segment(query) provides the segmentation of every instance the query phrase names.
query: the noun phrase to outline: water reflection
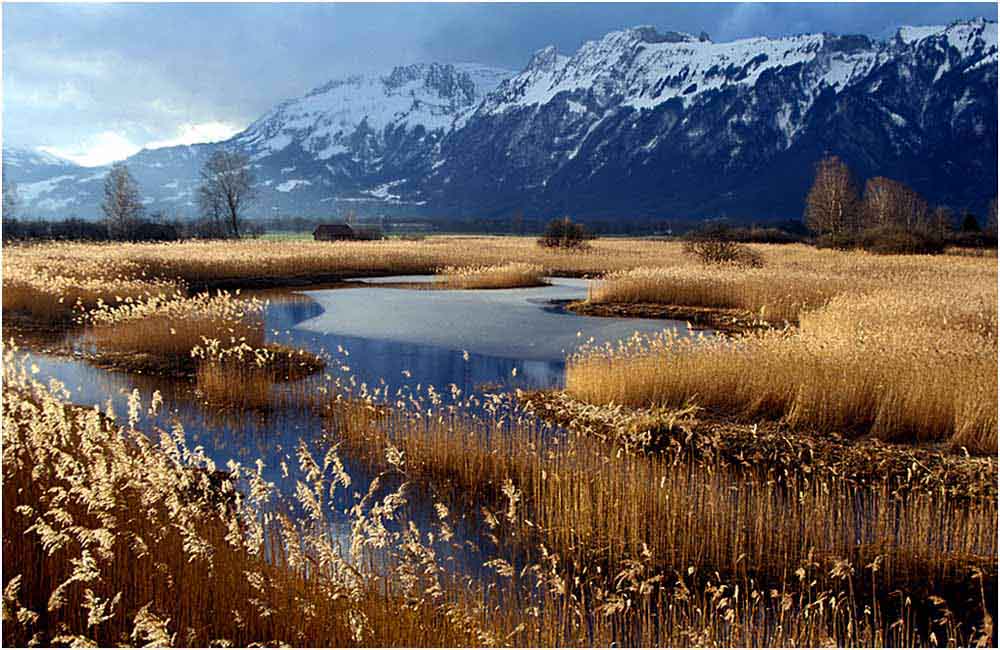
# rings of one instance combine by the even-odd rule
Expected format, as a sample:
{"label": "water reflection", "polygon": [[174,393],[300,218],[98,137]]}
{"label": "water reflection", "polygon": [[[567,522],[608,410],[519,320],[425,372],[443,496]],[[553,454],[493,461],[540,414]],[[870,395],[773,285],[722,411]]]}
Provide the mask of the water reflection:
{"label": "water reflection", "polygon": [[[639,331],[647,332],[685,325],[668,321],[584,318],[553,307],[551,301],[583,298],[587,289],[582,281],[563,281],[550,287],[523,290],[454,292],[378,288],[374,287],[272,294],[264,317],[268,341],[284,343],[330,357],[329,374],[387,388],[383,394],[391,396],[399,389],[418,393],[429,385],[436,386],[447,399],[448,386],[455,384],[464,395],[515,388],[542,388],[560,386],[564,379],[566,350],[588,338],[615,340]],[[286,495],[295,493],[296,448],[300,439],[310,444],[337,433],[326,430],[327,423],[315,408],[282,407],[263,412],[236,412],[207,405],[192,382],[97,368],[80,358],[47,355],[29,352],[41,380],[56,379],[68,389],[72,403],[114,411],[121,419],[128,410],[129,393],[138,389],[142,403],[148,405],[155,390],[161,392],[164,408],[144,421],[144,428],[170,430],[176,424],[183,426],[190,447],[200,446],[220,468],[232,460],[251,466],[259,459],[264,462],[264,477]],[[343,464],[355,483],[350,495],[341,490],[334,505],[342,511],[332,524],[346,535],[347,518],[342,512],[354,503],[353,491],[363,492],[373,477],[366,464],[346,456]],[[410,514],[417,523],[433,521],[433,507],[417,499]],[[462,560],[466,566],[476,567],[475,554]],[[294,470],[286,476],[283,466]]]}

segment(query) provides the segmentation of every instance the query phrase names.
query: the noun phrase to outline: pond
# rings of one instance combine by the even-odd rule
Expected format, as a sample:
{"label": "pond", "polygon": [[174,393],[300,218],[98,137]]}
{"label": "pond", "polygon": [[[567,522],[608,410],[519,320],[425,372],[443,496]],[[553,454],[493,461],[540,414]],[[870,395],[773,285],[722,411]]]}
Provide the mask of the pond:
{"label": "pond", "polygon": [[[589,339],[599,344],[625,339],[636,332],[651,333],[672,327],[682,333],[689,332],[686,323],[675,321],[581,316],[563,309],[559,304],[587,297],[587,280],[551,277],[549,286],[522,289],[445,291],[410,288],[362,287],[298,292],[311,300],[290,305],[273,304],[267,314],[268,333],[275,340],[313,351],[335,352],[339,346],[349,350],[351,373],[370,384],[382,379],[394,386],[421,383],[444,387],[454,383],[466,393],[482,387],[559,388],[564,381],[565,357]],[[362,281],[374,285],[433,281],[433,276],[401,276]]]}
{"label": "pond", "polygon": [[[688,331],[686,323],[676,321],[579,316],[562,308],[560,303],[586,298],[587,280],[551,277],[549,286],[522,289],[445,291],[422,288],[390,288],[377,285],[428,282],[431,276],[401,276],[363,281],[370,286],[271,294],[265,317],[267,339],[332,357],[328,372],[375,386],[385,382],[390,394],[401,388],[413,392],[432,384],[445,394],[452,383],[465,395],[518,388],[551,388],[563,385],[566,356],[587,340],[599,343],[624,339],[636,332],[650,333],[673,327],[682,334]],[[242,461],[292,452],[299,436],[309,440],[322,426],[317,418],[298,411],[223,417],[200,403],[190,386],[172,379],[97,368],[82,359],[31,353],[42,380],[56,379],[64,384],[73,403],[105,407],[109,400],[116,413],[125,414],[129,391],[137,387],[146,402],[155,389],[162,393],[165,407],[154,422],[163,427],[180,420],[194,444],[200,444],[220,464],[233,457]]]}
{"label": "pond", "polygon": [[[566,356],[587,340],[599,343],[624,339],[636,332],[653,333],[670,327],[687,333],[686,323],[661,320],[584,317],[565,310],[561,303],[586,298],[588,281],[553,277],[549,286],[522,289],[445,291],[426,288],[398,288],[399,284],[431,281],[427,276],[406,276],[363,281],[369,286],[270,293],[264,320],[268,339],[331,357],[327,373],[377,386],[384,381],[391,396],[397,389],[416,394],[431,384],[447,397],[449,384],[457,385],[463,395],[521,388],[551,388],[563,384]],[[266,413],[233,413],[206,406],[190,382],[94,367],[81,358],[29,353],[40,380],[56,379],[64,385],[72,403],[114,410],[121,419],[127,412],[128,394],[136,388],[147,406],[153,391],[161,392],[164,406],[157,415],[145,418],[144,425],[169,429],[176,423],[183,425],[190,447],[200,446],[220,468],[232,459],[249,466],[262,459],[265,479],[274,483],[283,494],[294,494],[294,476],[284,476],[281,465],[295,466],[297,441],[313,442],[326,433],[324,419],[310,408],[276,409]],[[345,467],[358,486],[365,486],[373,476],[357,459],[344,458]],[[434,512],[424,504],[414,504],[416,519],[425,520]]]}

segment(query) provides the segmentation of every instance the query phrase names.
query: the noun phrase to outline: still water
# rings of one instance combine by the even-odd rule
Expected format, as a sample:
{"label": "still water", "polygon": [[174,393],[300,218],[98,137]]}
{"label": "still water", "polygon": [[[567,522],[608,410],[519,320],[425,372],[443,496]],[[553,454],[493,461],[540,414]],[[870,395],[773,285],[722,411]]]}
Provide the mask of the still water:
{"label": "still water", "polygon": [[[566,356],[589,340],[599,344],[627,338],[636,332],[651,333],[672,327],[684,335],[687,325],[677,321],[586,317],[563,310],[559,303],[586,298],[587,281],[552,277],[550,286],[523,289],[450,291],[376,286],[383,283],[428,282],[431,278],[418,275],[364,281],[371,286],[272,294],[265,313],[266,339],[313,351],[330,359],[326,373],[372,386],[387,386],[389,396],[399,390],[416,394],[431,384],[447,397],[449,385],[455,384],[464,395],[513,389],[558,387],[563,384]],[[233,459],[247,466],[263,460],[265,479],[274,483],[283,494],[294,494],[294,475],[285,478],[280,465],[295,466],[297,441],[314,442],[327,433],[323,418],[311,409],[274,409],[266,413],[226,413],[205,405],[190,382],[96,368],[83,359],[30,353],[31,361],[37,368],[36,379],[61,381],[73,403],[113,410],[121,419],[127,412],[128,395],[136,388],[147,406],[154,391],[160,391],[164,405],[160,412],[143,420],[142,428],[183,426],[189,447],[201,446],[220,468]],[[345,468],[362,491],[372,476],[360,462],[344,457]],[[433,516],[427,504],[415,505],[417,519]],[[342,494],[340,506],[348,507],[354,499]]]}
{"label": "still water", "polygon": [[[364,281],[372,286],[295,292],[270,299],[265,315],[267,339],[326,355],[332,360],[326,372],[375,386],[385,382],[391,395],[398,389],[413,391],[431,384],[443,392],[453,383],[465,394],[511,389],[560,387],[564,381],[565,357],[589,339],[599,343],[624,339],[636,332],[653,333],[670,327],[685,334],[688,325],[677,321],[580,316],[562,309],[558,303],[586,298],[587,280],[551,278],[549,286],[522,289],[449,291],[378,287],[382,283],[429,282],[428,276],[405,276]],[[128,393],[138,388],[145,404],[154,390],[162,392],[165,407],[150,424],[166,427],[180,421],[192,442],[204,446],[208,454],[221,465],[231,458],[246,462],[261,458],[272,468],[289,454],[292,459],[297,439],[312,440],[323,427],[318,417],[301,411],[240,414],[240,418],[223,417],[213,409],[203,407],[190,385],[171,379],[96,368],[81,359],[31,353],[32,362],[39,367],[38,379],[62,381],[75,404],[106,408],[109,402],[117,414],[125,414]]]}

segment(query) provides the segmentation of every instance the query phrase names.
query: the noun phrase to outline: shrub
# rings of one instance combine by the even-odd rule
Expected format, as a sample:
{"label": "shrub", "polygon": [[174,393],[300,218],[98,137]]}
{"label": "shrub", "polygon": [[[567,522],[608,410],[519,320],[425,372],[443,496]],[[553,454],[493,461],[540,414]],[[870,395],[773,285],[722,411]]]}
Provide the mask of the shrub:
{"label": "shrub", "polygon": [[819,248],[828,248],[840,250],[851,250],[858,247],[858,239],[856,235],[845,232],[835,232],[821,235],[815,239],[815,245]]}
{"label": "shrub", "polygon": [[556,219],[549,222],[543,235],[538,241],[541,246],[551,248],[580,248],[586,246],[586,241],[594,238],[582,224],[576,223],[566,217],[562,219]]}
{"label": "shrub", "polygon": [[437,282],[445,287],[453,289],[494,289],[541,286],[545,284],[543,266],[516,262],[501,265],[485,266],[444,267],[437,272]]}
{"label": "shrub", "polygon": [[818,248],[833,248],[842,250],[861,249],[872,253],[885,255],[892,254],[938,254],[944,251],[947,241],[926,229],[909,229],[895,225],[869,228],[858,233],[831,233],[817,237],[816,244]]}
{"label": "shrub", "polygon": [[878,254],[938,254],[944,251],[945,241],[924,230],[909,230],[896,226],[885,226],[864,230],[858,237],[858,245],[864,250]]}
{"label": "shrub", "polygon": [[354,239],[361,241],[373,241],[385,239],[385,238],[380,228],[372,226],[366,227],[352,227],[354,234]]}
{"label": "shrub", "polygon": [[690,233],[684,245],[684,252],[696,256],[703,264],[726,264],[745,267],[759,268],[763,266],[763,260],[759,254],[750,248],[736,241],[733,236],[733,232],[724,226],[720,226]]}

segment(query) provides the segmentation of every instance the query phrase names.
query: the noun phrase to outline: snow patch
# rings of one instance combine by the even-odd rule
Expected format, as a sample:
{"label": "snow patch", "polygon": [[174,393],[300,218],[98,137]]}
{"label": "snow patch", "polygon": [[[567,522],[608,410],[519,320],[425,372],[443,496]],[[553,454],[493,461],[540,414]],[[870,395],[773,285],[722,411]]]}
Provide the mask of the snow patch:
{"label": "snow patch", "polygon": [[275,188],[277,191],[286,193],[294,190],[300,187],[311,186],[312,184],[310,181],[302,179],[292,179],[278,184]]}

